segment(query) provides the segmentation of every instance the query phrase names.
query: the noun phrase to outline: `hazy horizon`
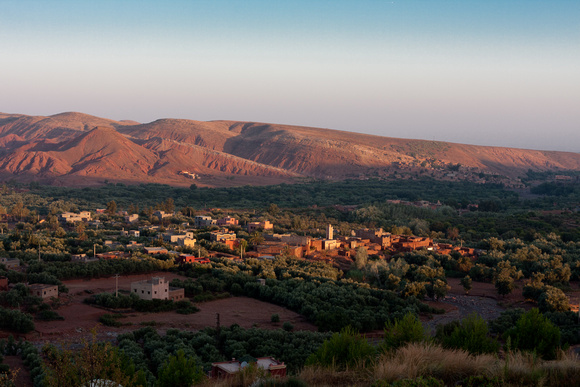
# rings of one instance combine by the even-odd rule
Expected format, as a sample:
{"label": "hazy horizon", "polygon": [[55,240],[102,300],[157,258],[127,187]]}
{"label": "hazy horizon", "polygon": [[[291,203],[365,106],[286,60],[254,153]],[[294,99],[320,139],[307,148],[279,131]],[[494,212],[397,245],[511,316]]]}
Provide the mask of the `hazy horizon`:
{"label": "hazy horizon", "polygon": [[72,110],[109,119],[148,122],[163,118],[248,121],[327,128],[385,136],[534,149],[580,152],[580,2],[568,1],[294,1],[210,1],[6,1],[0,0],[0,82],[0,111],[17,114],[52,115]]}

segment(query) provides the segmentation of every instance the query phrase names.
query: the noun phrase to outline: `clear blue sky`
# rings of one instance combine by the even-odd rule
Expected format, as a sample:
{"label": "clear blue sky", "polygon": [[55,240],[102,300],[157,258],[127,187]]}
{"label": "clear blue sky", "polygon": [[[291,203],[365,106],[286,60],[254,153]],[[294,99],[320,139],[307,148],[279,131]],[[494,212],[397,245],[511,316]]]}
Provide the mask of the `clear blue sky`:
{"label": "clear blue sky", "polygon": [[314,126],[397,137],[580,152],[580,0],[458,0],[258,1],[247,0],[167,1],[127,0],[72,1],[44,0],[0,0],[0,112],[47,115],[68,111],[77,111],[113,119],[129,119],[144,122],[166,117],[202,120],[228,119]]}

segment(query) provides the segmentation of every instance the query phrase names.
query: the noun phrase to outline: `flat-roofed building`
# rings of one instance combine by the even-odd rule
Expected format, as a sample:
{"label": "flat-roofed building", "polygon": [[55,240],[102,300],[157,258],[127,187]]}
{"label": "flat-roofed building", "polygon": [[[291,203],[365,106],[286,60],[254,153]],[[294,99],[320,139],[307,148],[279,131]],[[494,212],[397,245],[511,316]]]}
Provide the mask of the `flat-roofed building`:
{"label": "flat-roofed building", "polygon": [[124,219],[126,223],[130,223],[137,222],[139,219],[139,215],[137,214],[131,214],[126,216],[125,215]]}
{"label": "flat-roofed building", "polygon": [[224,230],[220,230],[218,231],[212,231],[210,234],[210,239],[211,241],[224,242],[228,240],[235,240],[236,238],[236,234],[235,232],[231,232]]}
{"label": "flat-roofed building", "polygon": [[217,223],[215,219],[214,221],[210,216],[197,215],[199,216],[195,216],[194,220],[194,224],[196,228],[203,228],[208,227]]}
{"label": "flat-roofed building", "polygon": [[239,225],[239,220],[230,216],[226,216],[226,217],[219,219],[216,222],[218,226],[232,226]]}
{"label": "flat-roofed building", "polygon": [[83,211],[79,213],[67,212],[63,212],[63,213],[59,215],[59,221],[69,223],[82,222],[80,221],[86,222],[91,220],[92,218],[91,213],[88,211]]}
{"label": "flat-roofed building", "polygon": [[163,277],[153,277],[152,279],[134,282],[131,283],[131,293],[138,295],[142,299],[146,300],[161,299],[169,299],[169,282]]}
{"label": "flat-roofed building", "polygon": [[146,253],[151,255],[160,254],[167,254],[168,252],[168,250],[166,248],[162,247],[144,247]]}
{"label": "flat-roofed building", "polygon": [[31,291],[31,295],[39,297],[43,299],[48,299],[52,297],[58,297],[58,285],[42,284],[32,284],[28,286]]}
{"label": "flat-roofed building", "polygon": [[173,287],[169,287],[168,298],[173,301],[179,301],[184,299],[185,298],[184,289],[182,288]]}
{"label": "flat-roofed building", "polygon": [[255,222],[251,222],[246,225],[247,229],[248,232],[251,233],[255,231],[262,230],[269,230],[273,229],[273,225],[270,221],[266,220],[267,221]]}

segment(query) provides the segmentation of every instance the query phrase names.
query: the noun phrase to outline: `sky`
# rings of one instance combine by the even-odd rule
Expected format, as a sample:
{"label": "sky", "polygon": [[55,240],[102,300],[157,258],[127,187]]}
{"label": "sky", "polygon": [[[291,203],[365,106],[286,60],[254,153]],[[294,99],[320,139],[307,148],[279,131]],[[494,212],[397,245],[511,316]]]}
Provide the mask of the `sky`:
{"label": "sky", "polygon": [[523,148],[580,152],[580,0],[399,0],[300,0],[284,1],[232,0],[182,1],[114,0],[0,0],[0,112],[47,116],[72,110],[111,119],[147,122],[162,118],[251,121],[319,127],[395,137]]}

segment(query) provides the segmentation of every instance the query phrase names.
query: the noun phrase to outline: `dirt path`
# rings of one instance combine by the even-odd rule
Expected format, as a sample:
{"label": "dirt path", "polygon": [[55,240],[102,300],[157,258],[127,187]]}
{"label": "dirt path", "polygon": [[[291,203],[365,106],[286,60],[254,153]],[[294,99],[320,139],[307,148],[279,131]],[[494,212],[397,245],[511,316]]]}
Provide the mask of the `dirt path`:
{"label": "dirt path", "polygon": [[498,305],[496,300],[487,297],[460,295],[456,295],[447,297],[437,303],[432,303],[431,306],[438,307],[438,304],[444,304],[445,314],[439,315],[433,315],[434,318],[424,323],[434,332],[438,324],[446,324],[450,322],[463,319],[471,314],[475,313],[482,317],[486,321],[492,320],[498,317],[504,309]]}

